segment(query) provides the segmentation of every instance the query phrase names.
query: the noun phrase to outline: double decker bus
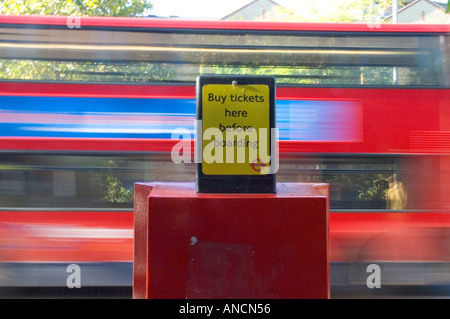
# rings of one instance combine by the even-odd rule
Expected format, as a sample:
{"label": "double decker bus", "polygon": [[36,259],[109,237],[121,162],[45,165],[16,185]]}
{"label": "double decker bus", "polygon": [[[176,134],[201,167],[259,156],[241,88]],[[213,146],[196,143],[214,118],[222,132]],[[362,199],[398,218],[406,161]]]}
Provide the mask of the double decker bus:
{"label": "double decker bus", "polygon": [[[330,184],[330,220],[331,296],[385,292],[390,287],[442,288],[450,285],[450,178],[450,66],[449,25],[329,24],[234,21],[201,21],[149,18],[58,17],[1,15],[0,21],[0,287],[66,287],[67,265],[75,263],[83,270],[83,287],[130,287],[132,283],[133,237],[133,183],[145,181],[195,181],[195,163],[173,163],[170,152],[179,139],[171,135],[176,128],[187,128],[194,136],[195,106],[195,80],[198,75],[231,74],[270,75],[276,77],[276,118],[279,135],[280,166],[277,175],[277,182],[324,182]],[[368,263],[382,266],[382,289],[369,289],[366,284]]]}

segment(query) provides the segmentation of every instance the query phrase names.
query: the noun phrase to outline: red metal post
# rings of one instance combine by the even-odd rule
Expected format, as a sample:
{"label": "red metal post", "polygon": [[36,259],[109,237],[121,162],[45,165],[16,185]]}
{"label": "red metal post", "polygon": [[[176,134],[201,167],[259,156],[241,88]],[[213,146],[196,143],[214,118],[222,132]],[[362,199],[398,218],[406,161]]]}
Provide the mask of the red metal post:
{"label": "red metal post", "polygon": [[194,183],[166,183],[142,184],[136,183],[135,188],[135,236],[133,297],[156,299],[162,298],[185,299],[207,298],[220,299],[262,298],[267,299],[281,298],[285,299],[300,298],[329,298],[328,203],[328,184],[316,184],[278,183],[276,194],[196,194]]}

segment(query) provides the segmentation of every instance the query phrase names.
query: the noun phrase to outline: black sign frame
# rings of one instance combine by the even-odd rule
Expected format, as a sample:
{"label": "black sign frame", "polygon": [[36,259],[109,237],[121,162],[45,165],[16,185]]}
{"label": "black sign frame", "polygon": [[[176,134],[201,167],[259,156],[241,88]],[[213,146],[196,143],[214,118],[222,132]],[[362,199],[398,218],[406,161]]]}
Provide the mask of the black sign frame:
{"label": "black sign frame", "polygon": [[[257,175],[207,175],[203,173],[203,156],[202,152],[203,134],[202,128],[197,125],[196,134],[196,154],[197,160],[196,167],[197,193],[276,193],[276,169],[273,173]],[[276,127],[275,109],[276,99],[276,82],[274,77],[270,76],[221,75],[202,75],[197,77],[196,88],[196,115],[197,123],[202,123],[203,115],[203,86],[210,84],[237,85],[267,85],[269,89],[269,119],[270,133],[269,144],[271,162],[270,165],[278,165],[278,154],[276,154],[276,147],[272,144],[275,140],[273,135]]]}

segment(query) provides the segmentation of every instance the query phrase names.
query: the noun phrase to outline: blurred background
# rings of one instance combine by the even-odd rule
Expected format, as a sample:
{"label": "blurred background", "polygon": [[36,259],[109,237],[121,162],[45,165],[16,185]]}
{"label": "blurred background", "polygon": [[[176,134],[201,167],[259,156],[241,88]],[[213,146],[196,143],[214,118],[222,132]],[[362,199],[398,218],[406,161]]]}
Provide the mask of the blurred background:
{"label": "blurred background", "polygon": [[[186,128],[195,139],[195,78],[202,74],[234,74],[273,75],[277,82],[276,118],[279,135],[280,165],[277,182],[322,182],[330,184],[330,266],[332,298],[409,297],[447,298],[450,294],[450,102],[450,18],[447,1],[411,0],[317,1],[201,1],[121,0],[27,1],[3,1],[0,5],[0,296],[5,297],[98,297],[131,298],[133,269],[133,184],[138,181],[195,181],[195,163],[174,164],[170,152],[180,136],[172,137],[173,129]],[[80,265],[81,288],[68,288],[69,264]],[[381,288],[369,288],[367,282],[371,263],[381,268]]]}

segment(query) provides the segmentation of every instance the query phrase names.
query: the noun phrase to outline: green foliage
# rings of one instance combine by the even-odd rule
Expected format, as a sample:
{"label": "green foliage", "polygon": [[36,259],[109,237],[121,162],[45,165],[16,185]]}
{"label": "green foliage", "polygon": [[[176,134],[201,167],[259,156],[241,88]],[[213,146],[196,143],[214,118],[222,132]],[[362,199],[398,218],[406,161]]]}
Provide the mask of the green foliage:
{"label": "green foliage", "polygon": [[329,0],[328,6],[324,10],[324,7],[318,8],[314,0],[309,0],[304,2],[304,8],[302,8],[301,12],[295,12],[290,9],[281,9],[280,14],[276,15],[275,18],[283,16],[283,20],[291,21],[314,22],[378,22],[383,14],[392,4],[392,0],[348,0],[344,1],[338,0]]}
{"label": "green foliage", "polygon": [[450,0],[449,0],[447,4],[446,14],[449,14],[450,12]]}
{"label": "green foliage", "polygon": [[299,176],[302,182],[327,183],[330,185],[330,198],[332,205],[351,207],[382,208],[386,202],[386,193],[389,188],[389,179],[392,175],[394,170],[393,163],[384,161],[367,159],[359,161],[340,159],[330,159],[318,164],[313,168],[311,165],[307,167],[300,166]]}
{"label": "green foliage", "polygon": [[384,201],[388,187],[388,176],[381,174],[371,174],[373,175],[366,176],[359,179],[358,184],[359,190],[358,200],[363,201],[375,201],[373,200]]}
{"label": "green foliage", "polygon": [[336,4],[336,8],[327,20],[327,22],[373,22],[378,21],[382,14],[386,9],[390,7],[392,3],[392,0],[352,0],[350,1],[341,1]]}
{"label": "green foliage", "polygon": [[112,62],[99,62],[93,61],[85,62],[63,61],[28,60],[8,59],[0,60],[0,79],[23,80],[54,81],[83,82],[138,82],[142,83],[162,80],[173,77],[176,70],[175,66],[164,64],[145,62],[132,62],[128,63]]}
{"label": "green foliage", "polygon": [[125,188],[119,178],[116,170],[118,166],[116,162],[112,160],[107,161],[101,164],[106,168],[105,171],[98,176],[98,181],[99,185],[102,190],[102,199],[107,202],[112,203],[128,203],[133,201],[134,196],[132,191]]}
{"label": "green foliage", "polygon": [[329,183],[331,188],[338,187],[353,189],[353,192],[346,195],[349,196],[348,200],[369,202],[370,201],[384,201],[388,187],[388,176],[385,174],[358,174],[354,175],[350,174],[340,174],[338,175],[325,175],[321,181],[322,182]]}
{"label": "green foliage", "polygon": [[147,0],[66,0],[68,1],[56,0],[4,0],[0,5],[0,13],[9,14],[25,14],[48,15],[66,15],[99,16],[120,16],[124,17],[143,16],[153,7]]}
{"label": "green foliage", "polygon": [[257,66],[245,65],[241,66],[231,65],[218,65],[207,67],[203,66],[200,71],[200,74],[220,74],[224,75],[235,74],[270,75],[276,77],[277,83],[283,85],[287,84],[308,85],[392,85],[393,77],[392,72],[392,68],[386,67],[363,67],[355,66],[325,67],[321,66],[317,67],[299,66]]}
{"label": "green foliage", "polygon": [[107,186],[103,199],[108,202],[113,203],[125,203],[132,202],[133,198],[133,193],[129,190],[125,189],[119,179],[115,176],[108,176],[106,180]]}

